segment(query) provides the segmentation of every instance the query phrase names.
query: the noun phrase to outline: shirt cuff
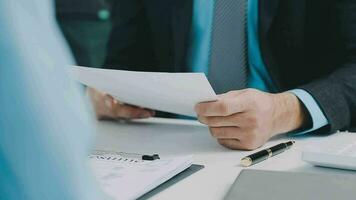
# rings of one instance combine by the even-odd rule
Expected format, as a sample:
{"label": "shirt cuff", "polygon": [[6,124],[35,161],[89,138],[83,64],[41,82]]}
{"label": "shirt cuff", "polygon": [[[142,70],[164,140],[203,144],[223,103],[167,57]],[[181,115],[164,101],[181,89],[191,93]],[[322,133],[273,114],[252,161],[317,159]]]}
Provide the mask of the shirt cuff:
{"label": "shirt cuff", "polygon": [[299,131],[299,130],[292,132],[293,135],[301,135],[318,129],[324,126],[329,124],[329,123],[326,117],[322,111],[320,107],[316,101],[313,96],[306,91],[302,89],[294,89],[294,90],[287,91],[290,92],[297,96],[300,101],[304,104],[309,113],[311,118],[312,124],[311,128],[305,129]]}

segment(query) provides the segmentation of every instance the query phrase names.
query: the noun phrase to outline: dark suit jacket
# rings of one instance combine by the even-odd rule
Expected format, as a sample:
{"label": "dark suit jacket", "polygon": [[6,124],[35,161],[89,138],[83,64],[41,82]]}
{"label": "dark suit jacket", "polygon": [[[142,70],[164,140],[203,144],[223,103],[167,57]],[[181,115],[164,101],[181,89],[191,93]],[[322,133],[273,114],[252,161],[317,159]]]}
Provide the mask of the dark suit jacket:
{"label": "dark suit jacket", "polygon": [[[301,88],[311,93],[318,102],[330,123],[328,130],[333,131],[356,126],[356,0],[260,0],[259,7],[259,36],[262,56],[267,68],[280,91],[296,88]],[[118,2],[114,9],[114,26],[109,44],[109,52],[106,63],[106,67],[123,69],[153,71],[166,71],[171,72],[187,70],[186,58],[188,53],[192,14],[192,0],[128,0]]]}

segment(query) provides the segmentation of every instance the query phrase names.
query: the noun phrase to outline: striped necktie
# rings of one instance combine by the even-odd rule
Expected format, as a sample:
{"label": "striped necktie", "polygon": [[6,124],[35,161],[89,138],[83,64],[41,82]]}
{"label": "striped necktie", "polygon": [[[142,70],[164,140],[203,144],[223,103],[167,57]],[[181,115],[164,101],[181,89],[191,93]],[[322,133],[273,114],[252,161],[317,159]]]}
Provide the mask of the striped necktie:
{"label": "striped necktie", "polygon": [[212,29],[212,34],[210,54],[209,72],[208,77],[216,93],[220,94],[231,90],[235,90],[245,88],[247,85],[247,39],[246,35],[247,29],[247,0],[215,0],[214,9],[214,13]]}

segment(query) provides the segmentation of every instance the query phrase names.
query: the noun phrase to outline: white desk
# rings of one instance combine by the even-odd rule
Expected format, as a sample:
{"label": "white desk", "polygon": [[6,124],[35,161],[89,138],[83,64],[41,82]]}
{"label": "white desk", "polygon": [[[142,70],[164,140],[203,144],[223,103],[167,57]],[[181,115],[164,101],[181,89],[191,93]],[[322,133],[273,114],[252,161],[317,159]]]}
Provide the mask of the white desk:
{"label": "white desk", "polygon": [[[205,168],[174,185],[153,197],[153,199],[194,199],[215,200],[223,198],[238,175],[242,168],[239,164],[242,157],[252,153],[251,152],[230,150],[219,145],[214,138],[212,138],[207,128],[194,121],[165,119],[154,118],[137,122],[126,123],[112,122],[98,122],[97,129],[97,136],[95,148],[101,150],[109,150],[148,154],[158,153],[161,157],[191,154],[195,155],[195,163],[204,165]],[[303,146],[318,138],[316,137],[302,137],[298,138],[293,138],[296,142],[295,146],[291,149],[277,156],[249,168],[257,169],[291,171],[305,171],[339,173],[353,173],[355,172],[314,167],[306,163],[301,160],[301,150]],[[273,145],[291,139],[284,137],[272,139],[265,147]]]}

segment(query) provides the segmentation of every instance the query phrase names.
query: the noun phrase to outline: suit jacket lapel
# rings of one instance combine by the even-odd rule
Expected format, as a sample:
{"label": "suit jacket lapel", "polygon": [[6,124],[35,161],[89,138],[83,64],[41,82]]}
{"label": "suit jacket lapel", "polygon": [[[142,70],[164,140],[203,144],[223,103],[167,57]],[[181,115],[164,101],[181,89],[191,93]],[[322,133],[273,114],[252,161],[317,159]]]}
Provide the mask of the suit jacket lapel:
{"label": "suit jacket lapel", "polygon": [[189,44],[189,40],[192,21],[192,16],[193,0],[176,0],[175,4],[172,8],[172,12],[173,14],[172,19],[172,23],[174,51],[174,60],[176,71],[186,71],[186,63],[187,55]]}
{"label": "suit jacket lapel", "polygon": [[276,15],[280,0],[260,0],[259,3],[259,32],[261,37],[265,36],[265,35],[268,31],[272,23],[274,18]]}
{"label": "suit jacket lapel", "polygon": [[281,86],[279,81],[279,71],[273,55],[271,51],[270,43],[267,39],[267,34],[270,28],[277,13],[278,8],[279,6],[280,0],[259,0],[259,17],[258,21],[259,27],[258,26],[259,31],[260,47],[263,60],[272,78],[277,88],[277,90],[280,90]]}

